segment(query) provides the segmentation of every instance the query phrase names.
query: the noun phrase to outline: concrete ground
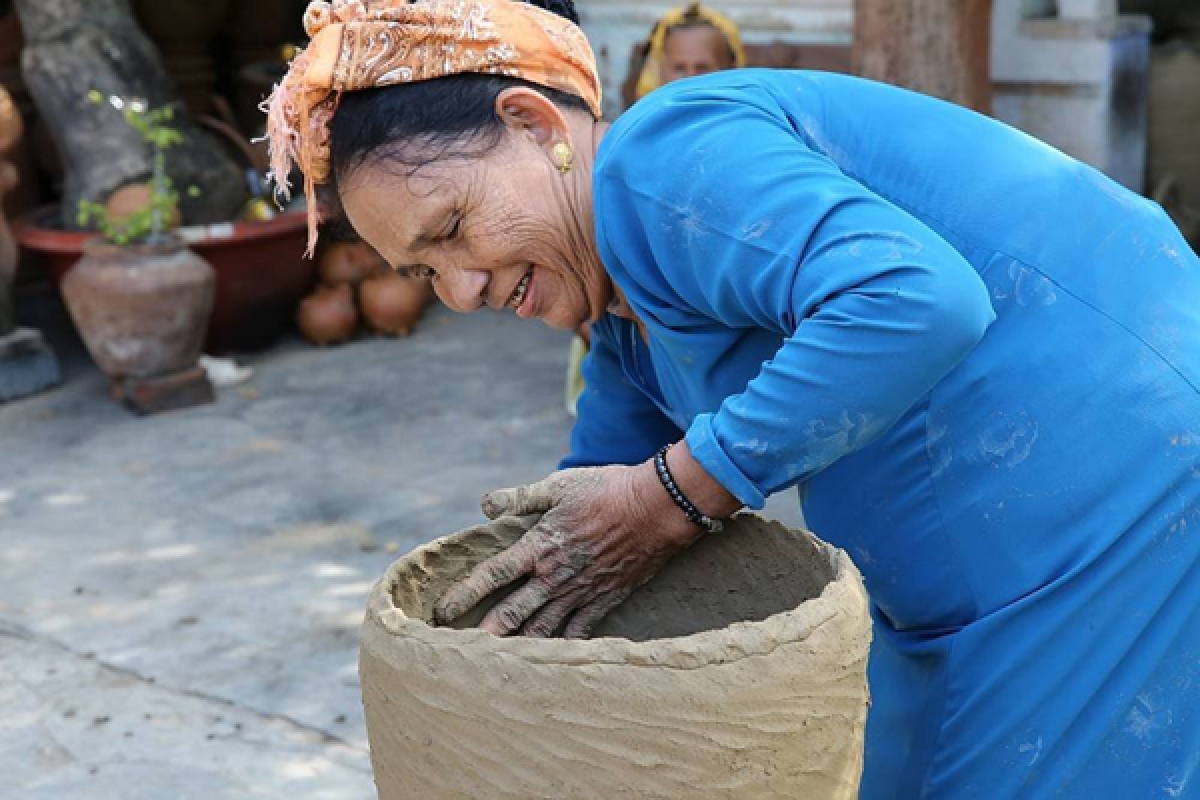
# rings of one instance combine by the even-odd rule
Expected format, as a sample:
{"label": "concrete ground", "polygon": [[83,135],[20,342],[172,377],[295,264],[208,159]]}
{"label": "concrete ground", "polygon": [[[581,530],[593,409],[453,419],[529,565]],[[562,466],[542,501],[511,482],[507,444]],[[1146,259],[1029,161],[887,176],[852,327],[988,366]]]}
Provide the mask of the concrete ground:
{"label": "concrete ground", "polygon": [[[553,469],[565,446],[571,423],[561,407],[567,337],[506,314],[452,315],[438,307],[408,340],[365,339],[336,349],[316,350],[292,339],[244,361],[257,370],[249,383],[222,391],[215,405],[148,418],[136,418],[108,399],[105,386],[52,298],[37,294],[21,298],[24,319],[49,333],[64,364],[64,386],[0,409],[0,797],[105,800],[299,798],[326,800],[374,797],[356,668],[358,631],[368,590],[390,562],[417,544],[477,522],[479,496],[489,488],[537,479]],[[795,522],[794,496],[773,503],[774,514]]]}

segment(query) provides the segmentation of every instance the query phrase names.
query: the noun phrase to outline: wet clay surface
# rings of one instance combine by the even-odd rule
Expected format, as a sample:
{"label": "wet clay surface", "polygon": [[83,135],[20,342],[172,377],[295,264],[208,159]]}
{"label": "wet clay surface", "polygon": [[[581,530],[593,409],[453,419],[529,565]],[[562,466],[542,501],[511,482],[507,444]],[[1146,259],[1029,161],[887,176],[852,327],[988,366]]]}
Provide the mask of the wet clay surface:
{"label": "wet clay surface", "polygon": [[[745,514],[721,534],[703,537],[609,616],[591,641],[492,636],[482,631],[432,627],[429,623],[435,601],[471,568],[518,539],[533,520],[508,519],[472,528],[415,550],[393,564],[373,590],[363,628],[360,669],[372,762],[381,800],[452,797],[510,800],[629,797],[644,800],[803,798],[849,800],[858,796],[868,695],[865,670],[870,641],[870,619],[860,577],[846,554],[804,533]],[[486,609],[480,607],[457,626],[477,624]]]}
{"label": "wet clay surface", "polygon": [[[736,518],[723,533],[704,537],[672,561],[602,622],[592,638],[609,637],[646,641],[721,629],[738,622],[756,622],[792,609],[819,595],[834,575],[830,560],[811,539],[757,517],[747,515]],[[411,569],[397,581],[392,599],[406,615],[432,624],[432,605],[453,582],[464,577],[478,564],[516,542],[535,518],[528,517],[468,530],[445,542],[425,569]],[[455,628],[475,627],[489,610],[520,583],[495,593],[454,623]]]}

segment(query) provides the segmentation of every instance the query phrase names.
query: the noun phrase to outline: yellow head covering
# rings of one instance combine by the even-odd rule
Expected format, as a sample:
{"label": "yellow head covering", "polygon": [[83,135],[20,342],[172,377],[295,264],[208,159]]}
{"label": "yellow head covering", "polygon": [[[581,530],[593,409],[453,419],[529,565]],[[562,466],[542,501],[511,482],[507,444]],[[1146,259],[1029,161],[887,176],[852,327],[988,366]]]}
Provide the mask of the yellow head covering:
{"label": "yellow head covering", "polygon": [[682,25],[707,24],[719,32],[725,39],[734,58],[734,66],[740,68],[745,66],[746,58],[737,25],[728,17],[714,10],[703,7],[696,1],[686,6],[672,10],[658,21],[652,31],[646,58],[636,86],[636,97],[641,98],[662,84],[661,69],[665,54],[665,44],[670,31]]}
{"label": "yellow head covering", "polygon": [[506,75],[579,96],[600,117],[601,92],[594,56],[582,31],[567,19],[520,1],[501,0],[334,0],[309,3],[304,22],[312,43],[291,63],[288,72],[267,102],[269,142],[273,177],[282,196],[291,196],[287,178],[294,163],[303,171],[309,218],[309,255],[315,246],[319,220],[314,187],[330,180],[330,124],[342,92],[420,81],[464,73]]}

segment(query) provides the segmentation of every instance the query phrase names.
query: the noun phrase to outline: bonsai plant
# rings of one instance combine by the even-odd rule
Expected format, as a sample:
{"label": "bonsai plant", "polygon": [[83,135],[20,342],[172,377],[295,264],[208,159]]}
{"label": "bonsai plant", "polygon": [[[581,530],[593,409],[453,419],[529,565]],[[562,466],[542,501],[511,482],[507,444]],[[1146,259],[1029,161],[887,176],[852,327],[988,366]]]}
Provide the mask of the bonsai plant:
{"label": "bonsai plant", "polygon": [[[167,229],[177,226],[179,221],[179,196],[166,169],[166,154],[169,149],[184,142],[182,134],[169,124],[174,120],[174,109],[169,106],[150,110],[143,99],[126,100],[112,95],[106,101],[115,109],[122,112],[126,124],[138,132],[153,151],[153,172],[149,184],[130,184],[115,190],[105,205],[81,198],[78,205],[77,222],[80,227],[99,230],[109,242],[119,245],[153,242],[162,238]],[[107,99],[97,90],[90,90],[88,100],[97,105],[103,105]],[[199,189],[193,185],[188,187],[189,196],[199,196]]]}
{"label": "bonsai plant", "polygon": [[123,186],[103,205],[83,199],[78,206],[78,224],[93,227],[101,234],[85,242],[83,256],[63,279],[62,290],[68,309],[94,361],[113,380],[114,392],[143,412],[213,400],[213,391],[197,364],[213,304],[215,276],[209,264],[187,248],[182,238],[171,230],[177,224],[179,196],[166,172],[167,152],[184,139],[170,124],[174,114],[170,107],[151,109],[144,100],[90,93],[90,101],[121,113],[129,126],[137,131],[153,152],[154,171],[150,183]]}

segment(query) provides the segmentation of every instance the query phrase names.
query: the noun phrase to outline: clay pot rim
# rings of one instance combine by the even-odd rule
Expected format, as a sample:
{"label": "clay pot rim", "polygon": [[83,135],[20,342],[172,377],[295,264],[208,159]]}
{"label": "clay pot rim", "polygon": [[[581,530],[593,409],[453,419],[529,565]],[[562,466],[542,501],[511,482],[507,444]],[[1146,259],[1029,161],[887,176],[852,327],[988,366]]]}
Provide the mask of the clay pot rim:
{"label": "clay pot rim", "polygon": [[762,520],[766,524],[808,537],[830,561],[832,576],[819,595],[791,609],[777,613],[761,621],[738,622],[721,629],[639,642],[621,638],[602,638],[582,640],[497,637],[481,630],[430,626],[423,621],[409,617],[393,603],[393,591],[400,573],[412,562],[466,531],[440,538],[415,549],[393,563],[372,590],[366,614],[389,634],[433,647],[457,649],[467,660],[512,656],[533,664],[570,667],[602,664],[681,669],[698,669],[770,654],[778,648],[820,636],[820,629],[837,622],[840,616],[852,615],[860,619],[869,646],[871,623],[866,592],[860,574],[846,553],[807,531],[787,529],[778,522]]}
{"label": "clay pot rim", "polygon": [[[20,246],[34,252],[74,255],[82,255],[85,242],[97,235],[92,231],[66,231],[44,225],[46,219],[57,217],[60,206],[55,204],[41,206],[22,213],[11,220],[11,229]],[[196,251],[227,246],[232,247],[259,239],[274,238],[286,233],[294,233],[305,229],[307,223],[304,211],[283,212],[271,220],[240,220],[205,226],[194,226],[200,230],[226,229],[232,231],[230,235],[210,235],[197,241],[185,240],[189,247]]]}
{"label": "clay pot rim", "polygon": [[123,259],[132,256],[140,258],[155,257],[172,255],[188,248],[187,244],[182,237],[171,231],[160,234],[155,240],[126,244],[114,243],[99,235],[93,235],[84,240],[82,247],[84,255],[107,261]]}

